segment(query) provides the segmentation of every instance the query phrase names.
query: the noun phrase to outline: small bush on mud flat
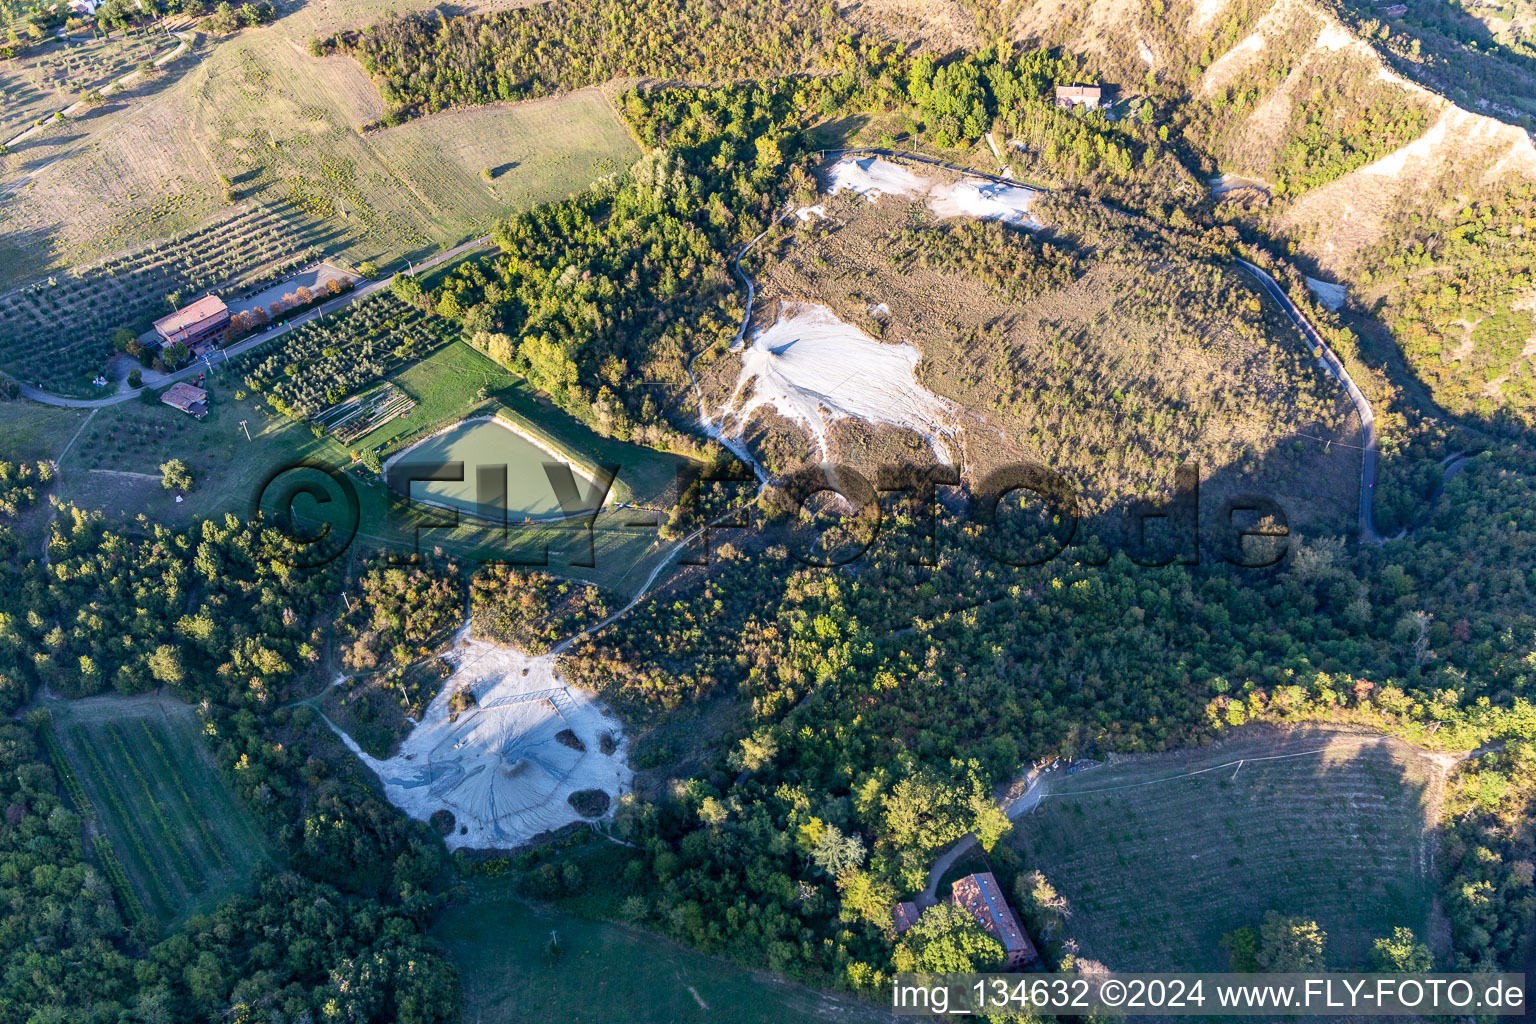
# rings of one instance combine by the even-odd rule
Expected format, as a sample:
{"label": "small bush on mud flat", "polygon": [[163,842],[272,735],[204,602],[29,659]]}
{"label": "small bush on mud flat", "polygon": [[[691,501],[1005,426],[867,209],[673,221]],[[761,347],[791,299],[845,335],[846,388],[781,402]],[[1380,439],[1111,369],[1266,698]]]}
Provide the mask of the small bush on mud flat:
{"label": "small bush on mud flat", "polygon": [[451,811],[443,808],[433,812],[429,820],[431,825],[440,835],[447,836],[453,833],[456,821],[455,817]]}
{"label": "small bush on mud flat", "polygon": [[581,752],[585,752],[586,748],[584,744],[571,729],[564,729],[556,734],[555,739],[563,745]]}
{"label": "small bush on mud flat", "polygon": [[602,790],[581,790],[568,796],[568,801],[578,814],[587,818],[596,818],[602,816],[607,810],[610,804],[609,794]]}
{"label": "small bush on mud flat", "polygon": [[604,755],[611,756],[614,754],[617,748],[617,742],[612,733],[606,732],[600,736],[599,742],[601,751]]}
{"label": "small bush on mud flat", "polygon": [[457,716],[475,705],[476,701],[475,695],[469,689],[460,689],[451,696],[449,704],[451,713],[450,721],[456,720]]}

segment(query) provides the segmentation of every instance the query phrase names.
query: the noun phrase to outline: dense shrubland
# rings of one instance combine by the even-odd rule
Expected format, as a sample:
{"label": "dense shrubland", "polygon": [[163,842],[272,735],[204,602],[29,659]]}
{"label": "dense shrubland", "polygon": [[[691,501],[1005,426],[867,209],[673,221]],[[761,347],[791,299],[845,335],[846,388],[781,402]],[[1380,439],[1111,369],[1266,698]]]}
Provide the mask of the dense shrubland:
{"label": "dense shrubland", "polygon": [[1179,104],[1175,118],[1187,140],[1216,157],[1222,168],[1258,177],[1270,184],[1276,196],[1294,196],[1326,184],[1414,140],[1428,128],[1432,106],[1419,92],[1379,77],[1377,64],[1368,58],[1311,48],[1319,26],[1313,17],[1297,13],[1288,33],[1269,38],[1266,49],[1273,59],[1254,61],[1201,101]]}
{"label": "dense shrubland", "polygon": [[557,641],[577,633],[605,617],[609,611],[608,597],[597,587],[559,578],[538,570],[520,569],[504,565],[487,565],[476,572],[470,583],[470,621],[474,638],[515,646],[532,653],[542,653]]}
{"label": "dense shrubland", "polygon": [[[285,540],[261,524],[226,518],[175,531],[139,522],[126,531],[112,529],[97,515],[60,507],[48,543],[48,561],[7,559],[0,567],[0,674],[12,709],[41,683],[68,697],[105,692],[140,693],[161,685],[198,707],[205,737],[230,783],[277,839],[290,869],[268,877],[259,893],[240,897],[155,946],[153,928],[126,929],[106,876],[81,845],[79,817],[56,807],[55,780],[19,729],[5,740],[4,754],[25,765],[3,774],[37,792],[16,800],[0,840],[54,870],[11,873],[12,907],[32,907],[7,918],[4,954],[15,966],[0,985],[0,1004],[55,1011],[59,1020],[115,1020],[124,1005],[173,1020],[240,1014],[259,1004],[321,1016],[327,1004],[350,1006],[351,1019],[432,1021],[451,1018],[456,1001],[451,967],[430,949],[420,931],[437,905],[445,865],[441,847],[355,778],[356,768],[312,711],[284,706],[327,642],[324,622],[340,581],[335,571],[296,572],[287,565]],[[13,929],[28,918],[56,936],[34,942]]]}
{"label": "dense shrubland", "polygon": [[379,80],[382,96],[396,111],[429,112],[455,105],[524,100],[629,77],[732,79],[802,71],[816,65],[839,24],[830,7],[818,9],[811,1],[726,3],[722,0],[688,0],[659,6],[604,0],[597,3],[556,2],[483,15],[445,18],[432,14],[410,15],[381,22],[360,33],[347,33],[313,44],[316,55],[338,49],[353,55]]}
{"label": "dense shrubland", "polygon": [[1390,221],[1381,242],[1357,255],[1353,264],[1365,286],[1382,295],[1379,310],[1410,366],[1432,390],[1437,401],[1451,411],[1528,427],[1536,423],[1536,371],[1523,351],[1536,326],[1525,304],[1533,281],[1531,269],[1536,253],[1530,226],[1536,219],[1536,185],[1507,183],[1495,193],[1480,187],[1468,193],[1469,182],[1445,181],[1422,199],[1433,207],[1456,211],[1443,220],[1403,210]]}
{"label": "dense shrubland", "polygon": [[[1331,539],[1293,538],[1289,567],[1239,575],[1221,568],[1143,570],[1123,557],[1083,548],[1037,570],[1008,570],[949,546],[936,569],[913,568],[876,549],[853,574],[796,567],[771,540],[734,548],[691,587],[643,602],[618,629],[579,642],[566,666],[640,721],[687,703],[727,697],[747,710],[683,787],[653,803],[626,803],[619,808],[618,834],[643,846],[602,893],[579,885],[562,896],[650,925],[682,941],[807,978],[873,984],[890,969],[889,908],[919,887],[933,848],[970,829],[992,836],[1004,828],[986,796],[1028,757],[1159,750],[1198,743],[1246,721],[1342,721],[1394,731],[1412,723],[1440,722],[1439,741],[1454,749],[1505,736],[1512,759],[1536,733],[1529,659],[1536,635],[1530,592],[1536,530],[1526,497],[1536,470],[1526,455],[1508,450],[1486,454],[1450,483],[1429,524],[1409,542],[1352,552]],[[1452,800],[1444,826],[1454,857],[1444,868],[1460,964],[1507,964],[1529,905],[1528,786],[1491,780],[1464,785],[1498,800]],[[828,827],[858,847],[834,874],[817,868],[813,854]],[[1525,778],[1517,763],[1480,765],[1506,779]],[[634,756],[642,766],[658,755],[643,738]],[[799,940],[806,929],[827,941],[808,945]]]}
{"label": "dense shrubland", "polygon": [[[1530,130],[1535,112],[1527,98],[1536,82],[1536,39],[1531,34],[1531,8],[1522,0],[1487,6],[1473,3],[1411,4],[1402,15],[1383,21],[1380,8],[1360,0],[1353,0],[1343,6],[1352,16],[1356,31],[1393,56],[1395,67],[1470,110],[1488,102],[1490,109],[1503,119],[1516,120]],[[1486,22],[1469,12],[1478,9],[1488,18],[1504,22],[1505,28],[1495,36]],[[1509,24],[1518,13],[1520,26]]]}
{"label": "dense shrubland", "polygon": [[342,661],[348,668],[365,671],[392,663],[401,669],[423,658],[462,623],[464,597],[458,568],[452,561],[439,568],[414,556],[408,563],[382,558],[371,560],[357,578],[358,601],[336,621],[337,633],[350,639]]}
{"label": "dense shrubland", "polygon": [[[914,567],[883,547],[847,572],[797,566],[778,534],[719,545],[716,563],[650,595],[617,627],[580,641],[565,668],[653,732],[635,741],[638,767],[674,764],[666,713],[693,704],[734,708],[654,800],[624,800],[613,828],[632,847],[597,841],[602,873],[534,851],[520,857],[531,891],[810,981],[870,989],[897,967],[986,966],[996,954],[966,921],[936,915],[900,946],[889,932],[892,902],[914,891],[936,849],[971,830],[990,845],[1005,829],[991,791],[1039,755],[1158,750],[1204,741],[1246,721],[1342,720],[1388,728],[1437,721],[1445,744],[1508,743],[1463,772],[1448,803],[1446,893],[1459,964],[1506,966],[1530,902],[1529,761],[1532,685],[1533,464],[1523,451],[1498,448],[1455,477],[1419,532],[1383,549],[1350,550],[1327,538],[1294,538],[1287,567],[1245,574],[1219,567],[1143,569],[1089,539],[1049,566],[1015,571],[959,544],[974,527],[949,526],[938,566]],[[150,949],[124,929],[106,874],[93,867],[49,769],[20,726],[0,727],[0,796],[7,810],[3,1005],[54,1008],[59,1019],[194,1019],[256,1014],[431,1022],[453,1016],[452,971],[421,935],[440,898],[445,859],[439,840],[380,800],[309,708],[288,708],[329,641],[341,569],[305,574],[285,568],[281,541],[260,525],[229,519],[174,531],[141,522],[120,530],[66,508],[41,560],[0,561],[0,685],[12,711],[41,683],[72,696],[164,686],[199,706],[207,738],[233,786],[277,836],[291,869]],[[1029,141],[1020,162],[1089,197],[1114,191],[1194,249],[1221,250],[1228,236],[1196,233],[1169,191],[1188,177],[1148,119],[1117,123],[1060,112],[1042,99],[1053,79],[1083,77],[1076,63],[1046,54],[974,55],[947,61],[826,43],[809,8],[772,13],[791,33],[755,35],[767,8],[736,17],[693,3],[679,8],[539,7],[480,18],[395,21],[344,43],[386,81],[400,110],[541,94],[614,74],[694,69],[677,49],[705,48],[704,68],[719,77],[815,62],[828,76],[629,92],[621,105],[652,153],[626,175],[498,226],[503,255],[486,270],[468,263],[431,295],[402,281],[397,299],[460,323],[473,343],[606,432],[655,444],[695,444],[635,380],[685,381],[689,356],[733,337],[742,309],[726,258],[811,182],[807,130],[835,110],[894,112],[940,142],[972,141],[996,123]],[[362,658],[410,659],[455,621],[462,593],[449,570],[366,565],[342,631]],[[470,582],[477,633],[539,646],[605,614],[608,595],[543,575],[495,568]],[[973,274],[1014,298],[1054,285],[1078,257],[986,227],[913,235],[910,256]],[[328,352],[320,335],[245,368],[291,410],[360,386],[389,352]],[[1358,148],[1316,136],[1294,164],[1304,182],[1358,158]],[[545,60],[568,31],[574,60]]]}
{"label": "dense shrubland", "polygon": [[1536,743],[1510,741],[1505,750],[1488,753],[1455,772],[1448,792],[1441,841],[1442,874],[1445,879],[1445,903],[1456,949],[1456,968],[1467,970],[1514,969],[1536,908],[1536,888],[1533,884],[1533,864],[1536,860]]}
{"label": "dense shrubland", "polygon": [[900,112],[943,145],[973,141],[994,125],[1028,140],[1020,161],[1094,195],[1114,184],[1148,199],[1160,217],[1172,216],[1163,199],[1182,172],[1148,123],[1111,123],[1099,115],[1073,116],[1047,100],[1054,77],[1076,75],[1076,63],[1036,51],[1005,59],[990,51],[940,64],[873,43],[859,48],[844,42],[828,58],[836,74],[714,87],[668,87],[629,91],[622,100],[624,115],[652,151],[624,175],[571,199],[514,216],[495,230],[504,255],[488,268],[465,264],[431,295],[436,313],[460,320],[471,343],[551,395],[559,406],[604,432],[628,440],[691,449],[692,411],[660,402],[655,390],[623,386],[636,379],[686,386],[691,355],[733,339],[742,311],[740,289],[727,269],[732,251],[770,225],[793,190],[813,189],[810,128],[829,112],[866,109]]}

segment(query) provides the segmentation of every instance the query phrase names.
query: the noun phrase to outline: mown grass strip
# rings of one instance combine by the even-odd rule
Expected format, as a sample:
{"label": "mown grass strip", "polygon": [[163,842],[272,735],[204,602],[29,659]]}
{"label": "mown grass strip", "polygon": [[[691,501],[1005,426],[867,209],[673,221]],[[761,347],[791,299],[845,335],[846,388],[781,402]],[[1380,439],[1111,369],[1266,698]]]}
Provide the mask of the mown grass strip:
{"label": "mown grass strip", "polygon": [[94,846],[103,871],[112,887],[131,925],[136,925],[147,917],[147,912],[135,893],[123,867],[109,838],[99,833],[93,837]]}
{"label": "mown grass strip", "polygon": [[100,789],[105,795],[111,811],[121,823],[123,831],[143,869],[145,877],[162,907],[168,910],[177,905],[157,869],[158,861],[151,856],[142,838],[134,826],[134,821],[111,783],[111,776],[102,762],[89,736],[78,726],[69,731],[71,738],[84,754],[91,770],[100,782]]}
{"label": "mown grass strip", "polygon": [[139,787],[142,796],[159,830],[162,841],[175,863],[176,868],[186,886],[193,891],[199,891],[205,886],[205,879],[194,868],[180,842],[177,833],[171,826],[147,779],[129,750],[122,733],[116,723],[108,723],[105,728],[115,747],[118,755],[130,770]]}
{"label": "mown grass strip", "polygon": [[205,846],[223,869],[231,868],[231,862],[217,836],[209,826],[188,792],[183,778],[147,719],[139,718],[138,723],[145,738],[155,754],[161,769],[172,781],[185,809],[186,816],[191,819],[202,838]]}

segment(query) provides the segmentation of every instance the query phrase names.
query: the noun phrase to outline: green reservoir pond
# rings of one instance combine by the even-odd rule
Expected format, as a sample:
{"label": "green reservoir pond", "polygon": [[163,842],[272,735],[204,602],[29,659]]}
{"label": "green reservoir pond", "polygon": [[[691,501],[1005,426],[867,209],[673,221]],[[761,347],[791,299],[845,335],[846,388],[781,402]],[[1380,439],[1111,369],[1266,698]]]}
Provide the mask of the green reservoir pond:
{"label": "green reservoir pond", "polygon": [[[544,468],[544,463],[567,461],[550,454],[499,420],[487,417],[467,420],[416,444],[388,461],[386,473],[393,489],[403,494],[408,479],[411,499],[498,521],[503,507],[509,521],[559,516],[562,510]],[[462,480],[421,480],[425,476],[447,476],[451,465],[462,470]],[[585,495],[590,482],[573,469],[575,486]]]}

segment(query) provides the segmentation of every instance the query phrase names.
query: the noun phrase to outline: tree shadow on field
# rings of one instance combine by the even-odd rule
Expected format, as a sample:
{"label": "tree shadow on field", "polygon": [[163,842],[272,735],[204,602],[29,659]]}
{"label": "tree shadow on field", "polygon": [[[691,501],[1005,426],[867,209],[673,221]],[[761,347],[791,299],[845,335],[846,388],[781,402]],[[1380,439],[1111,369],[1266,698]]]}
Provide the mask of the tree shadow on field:
{"label": "tree shadow on field", "polygon": [[24,141],[11,150],[13,154],[37,152],[36,157],[24,162],[21,169],[23,173],[39,169],[61,156],[56,150],[84,140],[87,136],[82,132],[64,134],[45,131]]}
{"label": "tree shadow on field", "polygon": [[[61,223],[49,227],[6,231],[0,234],[0,294],[46,275],[51,267],[55,253],[54,237],[62,228]],[[0,348],[0,359],[9,362],[16,353]],[[0,323],[0,336],[6,335],[5,324]]]}
{"label": "tree shadow on field", "polygon": [[[1381,736],[1343,738],[1326,730],[1301,730],[1294,737],[1306,750],[1326,745],[1311,776],[1318,796],[1312,813],[1301,817],[1296,826],[1305,834],[1292,848],[1291,864],[1273,864],[1275,880],[1296,886],[1317,902],[1312,912],[1304,904],[1292,910],[1274,909],[1317,920],[1328,936],[1326,959],[1330,970],[1367,970],[1374,940],[1390,936],[1397,926],[1409,927],[1421,941],[1433,939],[1437,880],[1433,870],[1439,769],[1405,743]],[[1257,805],[1271,802],[1265,796],[1255,795]],[[1441,943],[1436,943],[1441,957],[1450,951]]]}
{"label": "tree shadow on field", "polygon": [[278,215],[290,230],[299,235],[306,244],[320,248],[339,242],[346,237],[347,231],[344,227],[316,218],[286,198],[260,204]]}
{"label": "tree shadow on field", "polygon": [[815,144],[827,148],[836,148],[845,146],[850,138],[871,122],[871,116],[861,113],[856,113],[843,116],[816,126],[810,133]]}

